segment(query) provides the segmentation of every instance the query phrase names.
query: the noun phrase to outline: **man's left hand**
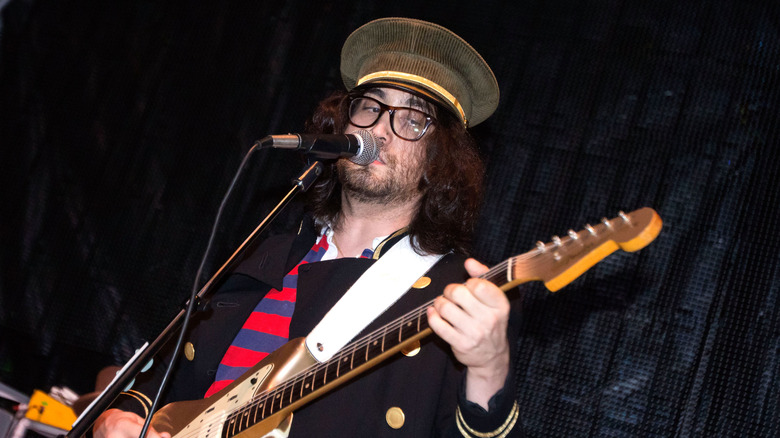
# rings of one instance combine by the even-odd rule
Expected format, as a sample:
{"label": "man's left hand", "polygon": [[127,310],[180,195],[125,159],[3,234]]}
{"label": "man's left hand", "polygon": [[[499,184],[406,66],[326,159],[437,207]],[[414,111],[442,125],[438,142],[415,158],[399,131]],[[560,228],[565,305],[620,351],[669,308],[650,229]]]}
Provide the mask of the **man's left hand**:
{"label": "man's left hand", "polygon": [[435,300],[432,307],[428,309],[428,321],[433,331],[450,345],[458,361],[467,366],[466,387],[466,398],[480,405],[487,410],[489,399],[503,386],[509,370],[510,354],[507,332],[510,304],[505,294],[494,284],[484,279],[476,278],[489,270],[486,266],[471,258],[465,262],[465,268],[471,277],[465,284],[451,284],[446,287],[443,294]]}

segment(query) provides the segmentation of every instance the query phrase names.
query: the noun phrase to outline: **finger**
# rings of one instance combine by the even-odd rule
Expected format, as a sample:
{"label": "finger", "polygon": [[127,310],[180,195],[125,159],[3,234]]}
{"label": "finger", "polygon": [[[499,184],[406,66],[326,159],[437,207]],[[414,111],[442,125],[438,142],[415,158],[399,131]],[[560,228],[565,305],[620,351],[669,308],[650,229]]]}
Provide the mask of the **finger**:
{"label": "finger", "polygon": [[465,311],[477,304],[477,300],[470,289],[469,282],[475,281],[474,279],[470,279],[462,284],[453,283],[446,286],[442,294],[445,298],[458,306]]}
{"label": "finger", "polygon": [[434,305],[427,309],[427,314],[429,326],[434,332],[439,337],[449,344],[455,341],[459,335],[456,331],[441,315]]}
{"label": "finger", "polygon": [[[464,333],[463,329],[469,330],[473,328],[475,324],[468,324],[465,326],[454,324],[433,305],[428,310],[429,327],[442,339],[450,345],[457,357],[459,352],[468,351],[476,346],[474,341],[476,338],[471,333]],[[447,306],[445,302],[444,309],[455,307],[450,304]]]}
{"label": "finger", "polygon": [[493,283],[489,281],[481,279],[471,279],[467,281],[466,286],[469,290],[474,298],[484,305],[495,310],[508,311],[509,307],[509,302],[506,294]]}
{"label": "finger", "polygon": [[480,262],[473,258],[469,258],[465,261],[464,266],[468,273],[472,277],[477,277],[482,275],[486,273],[489,269],[488,267]]}
{"label": "finger", "polygon": [[461,308],[467,314],[471,317],[480,320],[484,320],[497,312],[502,314],[508,312],[509,308],[509,302],[505,295],[495,284],[483,279],[472,278],[462,285],[452,284],[447,286],[444,291],[444,297],[451,301]]}
{"label": "finger", "polygon": [[468,323],[471,318],[478,318],[487,311],[484,306],[473,294],[467,285],[468,284],[451,284],[446,287],[442,296],[443,298],[435,303],[437,309],[444,319],[448,321],[458,329]]}

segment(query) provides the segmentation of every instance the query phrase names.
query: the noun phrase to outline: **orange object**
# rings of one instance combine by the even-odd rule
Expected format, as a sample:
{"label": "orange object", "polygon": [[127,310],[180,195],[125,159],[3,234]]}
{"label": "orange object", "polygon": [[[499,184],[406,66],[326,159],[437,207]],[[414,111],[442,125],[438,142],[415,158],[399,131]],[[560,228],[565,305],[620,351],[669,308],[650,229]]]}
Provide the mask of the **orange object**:
{"label": "orange object", "polygon": [[70,430],[77,418],[72,408],[53,398],[42,391],[38,390],[34,390],[29,402],[27,411],[24,416],[29,419],[65,430]]}

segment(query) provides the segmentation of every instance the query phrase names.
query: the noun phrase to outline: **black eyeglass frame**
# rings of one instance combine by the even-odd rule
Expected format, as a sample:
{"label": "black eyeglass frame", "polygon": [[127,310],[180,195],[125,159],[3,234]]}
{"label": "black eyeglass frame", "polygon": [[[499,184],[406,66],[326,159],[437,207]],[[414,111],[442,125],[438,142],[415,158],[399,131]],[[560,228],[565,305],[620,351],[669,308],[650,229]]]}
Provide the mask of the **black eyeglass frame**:
{"label": "black eyeglass frame", "polygon": [[[388,105],[372,97],[363,95],[350,95],[349,98],[348,117],[351,124],[360,128],[369,128],[374,126],[385,112],[389,113],[390,126],[393,133],[400,138],[412,142],[420,140],[425,134],[430,126],[437,123],[436,118],[429,114],[416,108],[406,107],[399,107]],[[421,132],[417,137],[412,139],[404,137],[397,132],[394,125],[394,115],[397,110],[408,110],[415,111],[425,116],[426,123]],[[375,102],[379,106],[380,110],[374,122],[367,125],[357,125],[352,119],[352,104],[358,99],[368,99]]]}

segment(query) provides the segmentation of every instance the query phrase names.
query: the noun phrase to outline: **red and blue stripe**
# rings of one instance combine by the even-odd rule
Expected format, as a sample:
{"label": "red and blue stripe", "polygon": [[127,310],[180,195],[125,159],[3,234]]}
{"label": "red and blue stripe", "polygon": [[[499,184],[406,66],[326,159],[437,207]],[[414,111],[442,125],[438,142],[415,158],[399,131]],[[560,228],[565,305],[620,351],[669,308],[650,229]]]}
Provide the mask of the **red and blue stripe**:
{"label": "red and blue stripe", "polygon": [[320,261],[328,248],[327,238],[324,234],[302,260],[283,278],[283,286],[281,290],[272,289],[258,304],[244,324],[225,354],[218,367],[214,382],[206,392],[205,397],[209,397],[223,388],[242,375],[250,368],[288,341],[290,321],[294,311],[296,298],[298,274],[298,268],[303,264]]}

